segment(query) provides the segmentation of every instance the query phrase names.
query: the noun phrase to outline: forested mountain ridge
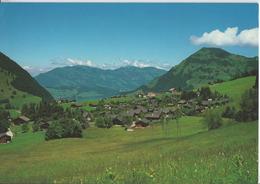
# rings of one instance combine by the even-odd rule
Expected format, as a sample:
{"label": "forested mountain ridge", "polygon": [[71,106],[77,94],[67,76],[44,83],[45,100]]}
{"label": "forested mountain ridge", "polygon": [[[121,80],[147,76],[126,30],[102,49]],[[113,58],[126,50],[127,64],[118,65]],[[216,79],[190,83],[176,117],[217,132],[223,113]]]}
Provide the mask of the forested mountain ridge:
{"label": "forested mountain ridge", "polygon": [[199,87],[209,83],[213,83],[217,82],[226,81],[242,76],[254,71],[258,70],[258,57],[253,57],[251,58],[239,55],[232,54],[222,49],[218,48],[203,48],[191,55],[166,73],[160,77],[157,78],[151,82],[137,89],[137,91],[152,91],[156,92],[163,91],[167,90],[173,87],[178,88],[187,89],[191,89]]}

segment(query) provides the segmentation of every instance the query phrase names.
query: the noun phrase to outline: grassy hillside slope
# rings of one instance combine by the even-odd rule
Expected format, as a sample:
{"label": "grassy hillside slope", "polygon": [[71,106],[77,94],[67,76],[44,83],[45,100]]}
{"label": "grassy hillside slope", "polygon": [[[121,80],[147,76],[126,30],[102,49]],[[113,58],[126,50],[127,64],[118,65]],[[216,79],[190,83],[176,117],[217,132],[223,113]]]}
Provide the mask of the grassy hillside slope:
{"label": "grassy hillside slope", "polygon": [[0,51],[0,67],[2,75],[7,75],[7,77],[11,77],[13,79],[9,81],[11,86],[17,90],[39,97],[45,100],[51,100],[53,99],[49,92],[44,89],[43,87],[38,84],[36,80],[31,77],[29,73],[22,68],[16,63],[12,60],[2,53]]}
{"label": "grassy hillside slope", "polygon": [[234,80],[221,83],[213,84],[215,85],[210,85],[210,87],[213,91],[217,91],[223,94],[224,94],[228,95],[231,99],[230,105],[233,105],[238,108],[241,97],[241,96],[245,91],[254,86],[256,78],[255,76],[250,76],[248,77],[241,78]]}

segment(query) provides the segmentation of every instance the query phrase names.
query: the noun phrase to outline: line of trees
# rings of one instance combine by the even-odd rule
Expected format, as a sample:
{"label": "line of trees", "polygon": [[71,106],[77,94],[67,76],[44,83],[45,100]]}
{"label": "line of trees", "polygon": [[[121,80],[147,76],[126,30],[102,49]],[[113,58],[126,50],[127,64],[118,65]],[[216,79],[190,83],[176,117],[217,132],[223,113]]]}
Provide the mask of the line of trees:
{"label": "line of trees", "polygon": [[240,108],[238,111],[233,107],[227,106],[221,115],[220,112],[216,110],[210,110],[206,112],[204,119],[205,124],[208,126],[208,130],[219,128],[222,124],[222,117],[229,118],[233,119],[239,122],[248,122],[258,120],[258,89],[256,84],[254,87],[248,90],[247,90],[242,94],[240,104]]}
{"label": "line of trees", "polygon": [[240,109],[237,111],[235,107],[233,107],[227,106],[221,115],[220,112],[216,110],[208,110],[205,115],[204,119],[204,123],[208,126],[208,130],[219,128],[222,124],[222,117],[229,118],[233,119],[239,122],[246,122],[258,120],[258,76],[256,79],[255,85],[251,88],[247,90],[242,94],[240,104]]}
{"label": "line of trees", "polygon": [[[181,99],[186,100],[193,99],[198,97],[201,101],[202,100],[208,100],[210,98],[214,99],[215,98],[222,96],[224,95],[222,95],[216,91],[212,92],[210,88],[208,86],[204,86],[197,90],[197,91],[198,92],[192,91],[183,91],[181,95]],[[199,94],[199,97],[198,96],[197,93]]]}
{"label": "line of trees", "polygon": [[34,104],[24,105],[21,111],[23,115],[25,115],[33,120],[34,122],[32,126],[33,131],[39,131],[41,123],[47,123],[50,125],[46,129],[45,138],[46,140],[62,138],[73,137],[81,137],[83,129],[88,128],[89,124],[88,120],[83,115],[83,111],[78,109],[74,110],[70,108],[65,109],[59,105],[55,102],[42,102],[38,105]]}
{"label": "line of trees", "polygon": [[238,110],[234,107],[227,106],[222,114],[222,117],[234,119],[239,122],[244,122],[257,120],[258,118],[258,90],[255,88],[251,88],[243,93],[241,97],[240,105],[240,109]]}

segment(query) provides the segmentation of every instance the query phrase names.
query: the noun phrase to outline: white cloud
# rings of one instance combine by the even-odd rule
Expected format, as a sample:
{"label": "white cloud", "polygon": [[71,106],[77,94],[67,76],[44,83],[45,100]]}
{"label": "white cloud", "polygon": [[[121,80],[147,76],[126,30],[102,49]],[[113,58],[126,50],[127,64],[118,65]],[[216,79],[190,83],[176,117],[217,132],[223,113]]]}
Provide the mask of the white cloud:
{"label": "white cloud", "polygon": [[51,59],[51,65],[46,67],[40,67],[28,66],[23,66],[23,70],[24,69],[28,72],[33,76],[35,76],[41,73],[44,73],[49,71],[55,68],[59,67],[70,66],[81,65],[93,67],[97,67],[96,66],[92,61],[88,60],[83,60],[67,58],[66,59],[62,58],[53,58],[55,59]]}
{"label": "white cloud", "polygon": [[129,66],[133,66],[141,68],[148,67],[154,67],[159,69],[168,70],[172,67],[170,64],[161,62],[146,61],[140,60],[134,59],[136,60],[132,60],[124,59],[126,60],[121,60],[118,62],[113,62],[98,64],[96,64],[90,60],[84,60],[68,58],[54,58],[50,60],[51,64],[48,66],[44,67],[24,66],[22,68],[29,72],[32,76],[35,76],[41,73],[44,73],[58,67],[73,66],[80,65],[92,67],[95,67],[103,69],[116,69],[122,67]]}
{"label": "white cloud", "polygon": [[33,67],[29,66],[23,66],[23,69],[28,70],[29,70]]}
{"label": "white cloud", "polygon": [[248,29],[241,31],[239,35],[238,34],[238,38],[241,44],[244,45],[249,45],[257,47],[258,45],[258,28],[254,28],[252,29]]}
{"label": "white cloud", "polygon": [[90,60],[84,60],[86,61],[75,59],[67,58],[67,61],[70,66],[79,65],[81,65],[93,67],[96,65]]}
{"label": "white cloud", "polygon": [[243,30],[239,33],[238,32],[238,27],[230,27],[232,28],[228,28],[223,32],[217,29],[210,32],[205,32],[201,37],[193,36],[190,37],[191,42],[196,45],[200,45],[207,44],[205,45],[224,46],[233,46],[237,45],[244,46],[250,46],[257,47],[258,45],[258,28],[247,29]]}
{"label": "white cloud", "polygon": [[133,66],[141,68],[148,67],[152,66],[151,65],[137,60],[129,61],[131,60],[123,60],[123,64],[126,65]]}
{"label": "white cloud", "polygon": [[44,73],[49,71],[54,68],[52,67],[40,67],[26,66],[21,67],[24,69],[33,76],[35,76],[41,73]]}
{"label": "white cloud", "polygon": [[151,61],[147,61],[135,60],[128,60],[126,59],[121,61],[123,62],[119,65],[118,64],[118,68],[124,66],[133,66],[141,68],[149,67],[153,67],[158,69],[169,70],[171,67],[171,65],[167,63],[159,62],[161,63]]}
{"label": "white cloud", "polygon": [[59,67],[70,66],[81,65],[93,67],[96,67],[96,63],[95,65],[91,60],[86,59],[86,60],[79,59],[67,58],[57,57],[50,60],[51,61],[51,65],[54,67]]}

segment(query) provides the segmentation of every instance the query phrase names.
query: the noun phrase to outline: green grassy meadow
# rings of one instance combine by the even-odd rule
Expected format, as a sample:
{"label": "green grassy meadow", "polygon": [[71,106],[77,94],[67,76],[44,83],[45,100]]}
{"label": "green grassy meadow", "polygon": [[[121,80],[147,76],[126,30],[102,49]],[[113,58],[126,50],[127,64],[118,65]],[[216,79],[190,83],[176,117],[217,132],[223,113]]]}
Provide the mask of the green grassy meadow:
{"label": "green grassy meadow", "polygon": [[228,123],[220,129],[212,131],[206,131],[199,117],[184,117],[180,120],[181,132],[177,137],[176,121],[169,122],[169,131],[167,136],[162,130],[161,126],[157,125],[146,129],[140,129],[134,132],[126,132],[120,127],[115,127],[111,129],[105,129],[91,128],[85,132],[83,139],[75,138],[71,138],[44,142],[44,137],[42,132],[34,133],[17,134],[12,144],[1,145],[0,150],[1,155],[0,160],[1,164],[0,171],[0,183],[93,183],[208,183],[257,183],[257,122],[243,123]]}
{"label": "green grassy meadow", "polygon": [[225,94],[229,96],[231,98],[231,102],[230,105],[237,107],[239,106],[239,102],[241,98],[241,93],[242,95],[245,91],[253,86],[254,86],[256,77],[254,76],[248,76],[250,77],[246,77],[230,81],[222,83],[218,83],[210,86],[211,90],[220,92],[221,94]]}
{"label": "green grassy meadow", "polygon": [[[175,120],[171,120],[166,123],[166,132],[160,123],[154,124],[150,127],[142,129],[137,129],[133,132],[127,132],[121,127],[115,127],[108,129],[104,129],[93,127],[85,130],[82,138],[70,138],[47,141],[44,140],[44,132],[29,133],[20,133],[18,127],[14,127],[16,134],[12,144],[0,145],[0,183],[7,184],[31,184],[39,183],[82,184],[102,184],[191,184],[253,184],[257,183],[258,135],[258,122],[238,123],[228,119],[224,119],[224,123],[221,128],[214,130],[208,131],[203,123],[203,117],[185,116],[179,119],[179,130]],[[252,76],[232,81],[213,85],[212,88],[228,95],[233,99],[231,103],[238,103],[239,96],[247,89],[253,85],[255,78]]]}

